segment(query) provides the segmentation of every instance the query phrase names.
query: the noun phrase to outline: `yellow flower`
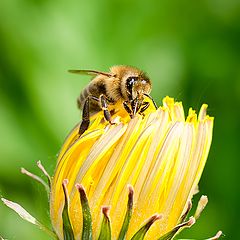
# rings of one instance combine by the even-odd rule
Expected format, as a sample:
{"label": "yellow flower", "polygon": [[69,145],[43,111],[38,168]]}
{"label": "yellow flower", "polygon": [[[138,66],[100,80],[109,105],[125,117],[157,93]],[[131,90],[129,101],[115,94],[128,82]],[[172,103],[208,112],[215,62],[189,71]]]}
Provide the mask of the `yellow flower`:
{"label": "yellow flower", "polygon": [[[186,119],[181,102],[175,102],[172,98],[166,97],[163,101],[163,106],[156,111],[152,105],[145,113],[144,117],[138,115],[131,119],[123,110],[116,113],[112,116],[115,125],[109,125],[105,120],[101,111],[91,118],[91,126],[81,137],[77,139],[78,125],[68,136],[59,154],[57,165],[51,186],[50,199],[50,214],[53,227],[59,238],[63,240],[63,225],[62,214],[66,201],[69,201],[68,206],[69,221],[76,239],[81,239],[83,220],[81,204],[79,195],[80,187],[86,194],[91,213],[93,239],[98,239],[101,230],[102,218],[102,208],[106,216],[110,218],[112,239],[117,239],[121,230],[128,207],[129,196],[128,187],[130,192],[134,189],[133,198],[133,209],[127,232],[126,239],[131,239],[137,231],[149,221],[151,226],[144,239],[158,239],[171,231],[184,220],[190,207],[189,202],[196,191],[208,154],[212,140],[213,118],[206,114],[207,105],[203,104],[198,115],[191,108]],[[182,226],[190,226],[195,222],[193,217]],[[81,185],[76,188],[76,183]],[[67,184],[65,179],[69,180]]]}

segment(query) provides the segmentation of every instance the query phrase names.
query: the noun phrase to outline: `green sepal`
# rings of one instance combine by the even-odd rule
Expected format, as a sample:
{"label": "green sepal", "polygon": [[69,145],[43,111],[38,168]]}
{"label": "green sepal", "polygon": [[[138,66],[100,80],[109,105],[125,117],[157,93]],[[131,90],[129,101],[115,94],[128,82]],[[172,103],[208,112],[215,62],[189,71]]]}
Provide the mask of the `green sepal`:
{"label": "green sepal", "polygon": [[67,188],[66,186],[68,182],[67,179],[65,179],[62,184],[64,195],[65,201],[63,210],[62,214],[63,226],[63,232],[64,240],[75,240],[72,226],[70,220],[68,210],[69,206],[69,202]]}
{"label": "green sepal", "polygon": [[158,214],[156,214],[151,217],[150,218],[145,225],[138,230],[131,239],[132,240],[143,240],[147,232],[151,226],[155,221],[160,219],[162,216]]}
{"label": "green sepal", "polygon": [[130,220],[132,216],[133,206],[133,193],[134,195],[133,187],[129,185],[129,187],[128,202],[127,209],[124,220],[121,230],[118,237],[118,240],[124,240],[129,226]]}
{"label": "green sepal", "polygon": [[111,226],[109,216],[109,207],[102,207],[103,218],[101,226],[100,234],[98,240],[111,240]]}
{"label": "green sepal", "polygon": [[[52,230],[48,229],[45,225],[40,222],[35,218],[27,211],[20,205],[19,204],[3,198],[1,198],[1,199],[5,205],[17,213],[21,218],[30,223],[37,226],[38,228],[42,230],[46,233],[52,238],[50,239],[58,239],[56,234]],[[0,235],[0,240],[4,239],[1,236]]]}
{"label": "green sepal", "polygon": [[187,208],[181,217],[178,223],[179,224],[180,224],[186,221],[187,217],[189,213],[192,208],[192,201],[190,200],[188,200],[187,204]]}
{"label": "green sepal", "polygon": [[[218,231],[215,236],[210,238],[204,239],[205,240],[217,240],[222,237],[225,236],[222,232],[223,231]],[[178,239],[181,240],[196,240],[194,239]]]}
{"label": "green sepal", "polygon": [[82,240],[92,240],[92,219],[89,205],[85,190],[84,189],[82,185],[78,184],[77,183],[76,187],[78,190],[80,194],[81,205],[82,207],[83,224],[82,231]]}
{"label": "green sepal", "polygon": [[52,185],[51,181],[51,177],[50,176],[42,164],[40,160],[38,162],[37,160],[37,165],[39,169],[40,169],[47,179],[49,188],[51,191],[51,185]]}
{"label": "green sepal", "polygon": [[24,168],[21,168],[21,173],[26,175],[31,178],[43,185],[46,191],[48,196],[49,196],[50,190],[50,186],[40,177],[28,171]]}
{"label": "green sepal", "polygon": [[186,227],[191,227],[195,222],[195,218],[191,217],[187,222],[184,222],[180,224],[175,227],[170,231],[165,234],[159,238],[157,239],[160,240],[170,240],[174,238],[179,230]]}

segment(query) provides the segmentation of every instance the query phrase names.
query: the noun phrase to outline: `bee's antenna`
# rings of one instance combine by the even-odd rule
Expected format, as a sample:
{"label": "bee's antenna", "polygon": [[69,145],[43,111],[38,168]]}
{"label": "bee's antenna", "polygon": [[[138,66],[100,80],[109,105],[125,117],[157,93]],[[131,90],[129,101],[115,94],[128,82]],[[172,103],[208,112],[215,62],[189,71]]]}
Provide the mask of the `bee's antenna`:
{"label": "bee's antenna", "polygon": [[144,93],[144,95],[150,99],[154,105],[154,106],[156,109],[157,111],[158,107],[156,103],[152,97],[148,94]]}

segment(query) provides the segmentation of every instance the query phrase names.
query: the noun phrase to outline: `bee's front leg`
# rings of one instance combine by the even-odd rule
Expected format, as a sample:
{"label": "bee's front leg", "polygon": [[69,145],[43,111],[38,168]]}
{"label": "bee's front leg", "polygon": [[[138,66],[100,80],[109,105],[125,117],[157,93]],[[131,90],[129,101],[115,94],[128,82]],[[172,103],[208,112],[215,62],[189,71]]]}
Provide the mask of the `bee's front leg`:
{"label": "bee's front leg", "polygon": [[123,104],[124,107],[126,111],[127,111],[131,118],[133,118],[133,115],[132,111],[128,105],[128,101],[124,101]]}
{"label": "bee's front leg", "polygon": [[141,108],[143,104],[142,100],[140,98],[136,97],[135,99],[131,100],[131,103],[132,113],[134,117],[138,112],[139,114],[139,111]]}
{"label": "bee's front leg", "polygon": [[139,114],[143,116],[143,119],[145,115],[144,112],[150,105],[150,103],[148,102],[144,102],[143,101],[142,106],[139,111]]}

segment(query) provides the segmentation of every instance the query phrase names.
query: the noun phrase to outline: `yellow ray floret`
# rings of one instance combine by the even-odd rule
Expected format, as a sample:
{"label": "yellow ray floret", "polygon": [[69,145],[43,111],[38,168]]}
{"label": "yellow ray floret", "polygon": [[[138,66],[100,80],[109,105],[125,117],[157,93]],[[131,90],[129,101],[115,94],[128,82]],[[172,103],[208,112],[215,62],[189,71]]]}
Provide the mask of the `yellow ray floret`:
{"label": "yellow ray floret", "polygon": [[189,199],[191,199],[199,181],[206,161],[212,140],[213,118],[206,114],[207,104],[203,105],[198,115],[191,108],[185,120],[183,107],[181,102],[174,102],[174,98],[166,97],[163,101],[163,106],[156,110],[151,106],[145,113],[145,117],[137,115],[132,119],[126,114],[124,109],[111,117],[116,125],[109,125],[104,119],[102,112],[97,113],[92,119],[91,126],[81,137],[77,138],[78,126],[72,131],[66,140],[59,154],[58,161],[52,183],[52,188],[50,198],[50,207],[52,223],[57,234],[62,240],[62,211],[64,204],[64,197],[62,189],[62,183],[65,178],[69,180],[68,188],[70,205],[69,214],[76,239],[80,238],[82,229],[82,212],[78,193],[75,187],[77,183],[82,184],[85,188],[91,210],[93,229],[93,239],[97,239],[101,225],[101,206],[110,206],[110,215],[112,230],[112,239],[116,239],[124,219],[128,198],[127,185],[132,185],[134,189],[134,208],[126,239],[130,239],[148,218],[157,213],[162,215],[161,219],[155,222],[147,234],[145,239],[156,239],[170,230],[177,225]]}

